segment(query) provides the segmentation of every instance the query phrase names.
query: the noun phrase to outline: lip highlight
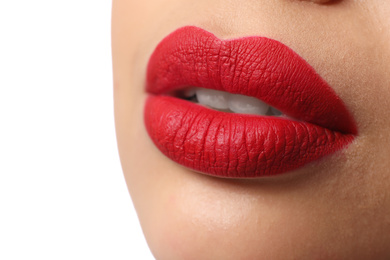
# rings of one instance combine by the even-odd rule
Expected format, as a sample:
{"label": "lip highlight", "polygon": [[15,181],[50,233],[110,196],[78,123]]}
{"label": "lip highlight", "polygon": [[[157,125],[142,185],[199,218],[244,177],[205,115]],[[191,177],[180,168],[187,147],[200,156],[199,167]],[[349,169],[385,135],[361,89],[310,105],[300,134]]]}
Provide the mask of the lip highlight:
{"label": "lip highlight", "polygon": [[[275,175],[288,172],[346,147],[355,137],[357,130],[354,120],[342,101],[331,88],[306,61],[284,44],[268,38],[255,36],[229,40],[221,40],[212,34],[200,28],[189,26],[178,29],[162,40],[153,53],[148,63],[146,89],[149,94],[146,102],[144,115],[146,128],[151,138],[160,151],[172,160],[184,166],[213,176],[239,178],[252,178]],[[170,93],[190,86],[206,88],[255,97],[276,108],[293,119],[220,112],[171,96]]]}

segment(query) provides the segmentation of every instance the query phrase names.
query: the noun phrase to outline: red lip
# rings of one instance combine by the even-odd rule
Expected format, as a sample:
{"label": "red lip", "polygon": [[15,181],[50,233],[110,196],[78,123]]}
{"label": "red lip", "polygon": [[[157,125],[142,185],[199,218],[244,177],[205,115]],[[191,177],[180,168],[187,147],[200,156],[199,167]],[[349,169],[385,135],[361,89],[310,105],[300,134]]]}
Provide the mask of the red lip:
{"label": "red lip", "polygon": [[[145,106],[145,124],[150,136],[158,148],[168,157],[179,164],[204,173],[221,177],[249,178],[274,175],[287,172],[342,149],[353,140],[357,132],[355,122],[341,100],[323,79],[314,70],[310,65],[291,49],[277,41],[262,37],[248,37],[230,40],[221,40],[212,34],[197,27],[184,27],[177,30],[162,40],[152,55],[148,65],[146,90],[150,93]],[[167,93],[189,86],[202,87],[255,97],[277,108],[296,120],[273,117],[238,114],[215,111],[187,101],[166,95]]]}

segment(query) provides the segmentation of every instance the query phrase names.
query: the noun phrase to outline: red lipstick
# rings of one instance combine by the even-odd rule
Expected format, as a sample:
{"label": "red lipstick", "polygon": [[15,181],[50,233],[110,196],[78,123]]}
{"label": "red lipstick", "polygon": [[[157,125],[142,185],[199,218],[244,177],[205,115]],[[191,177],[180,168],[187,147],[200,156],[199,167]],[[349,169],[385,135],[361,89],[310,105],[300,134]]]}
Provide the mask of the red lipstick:
{"label": "red lipstick", "polygon": [[[288,172],[344,148],[353,140],[358,131],[354,120],[342,101],[333,90],[304,59],[282,43],[265,37],[250,37],[228,40],[221,40],[205,30],[195,27],[183,27],[172,33],[162,40],[153,53],[148,63],[146,89],[149,94],[145,107],[145,125],[151,138],[160,151],[172,160],[184,166],[206,174],[222,177],[249,178],[274,175]],[[168,95],[170,93],[191,86],[213,89],[257,98],[287,114],[289,118],[228,113],[214,110]]]}

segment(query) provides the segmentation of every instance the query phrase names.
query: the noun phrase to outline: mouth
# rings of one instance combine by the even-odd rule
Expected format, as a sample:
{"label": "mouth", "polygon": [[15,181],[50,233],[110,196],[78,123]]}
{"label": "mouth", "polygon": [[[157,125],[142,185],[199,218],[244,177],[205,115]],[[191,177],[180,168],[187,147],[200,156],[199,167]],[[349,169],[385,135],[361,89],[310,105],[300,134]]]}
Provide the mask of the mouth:
{"label": "mouth", "polygon": [[146,90],[149,94],[145,106],[144,116],[146,129],[157,148],[170,159],[195,171],[214,176],[229,178],[255,178],[286,173],[304,166],[309,163],[334,153],[344,148],[353,141],[357,133],[355,121],[341,100],[332,89],[306,61],[284,44],[268,38],[255,36],[229,40],[221,40],[212,34],[200,28],[189,26],[176,30],[161,41],[150,58],[147,71]]}
{"label": "mouth", "polygon": [[182,90],[177,91],[172,95],[178,98],[190,101],[190,102],[197,103],[205,107],[219,111],[223,112],[232,113],[236,113],[257,115],[280,116],[285,116],[282,112],[256,98],[242,95],[238,94],[232,94],[227,92],[209,89],[199,88],[194,87],[190,87]]}

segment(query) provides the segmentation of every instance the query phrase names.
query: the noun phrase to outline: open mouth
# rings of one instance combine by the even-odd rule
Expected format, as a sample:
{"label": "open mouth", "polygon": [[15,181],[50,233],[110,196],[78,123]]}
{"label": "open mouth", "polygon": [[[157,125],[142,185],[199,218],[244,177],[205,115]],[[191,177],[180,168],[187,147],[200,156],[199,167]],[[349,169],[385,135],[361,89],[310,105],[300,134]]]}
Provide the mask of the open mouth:
{"label": "open mouth", "polygon": [[149,94],[145,107],[145,124],[148,132],[155,145],[170,159],[184,166],[206,174],[220,177],[251,178],[281,174],[301,167],[308,163],[333,153],[347,146],[357,133],[356,124],[341,100],[330,87],[314,70],[309,64],[288,47],[277,41],[262,37],[251,37],[222,41],[212,34],[197,27],[183,27],[169,35],[159,44],[149,60],[146,89]]}
{"label": "open mouth", "polygon": [[285,116],[282,112],[256,98],[242,95],[238,94],[231,94],[227,92],[203,88],[189,87],[190,88],[185,88],[179,91],[176,91],[175,96],[179,98],[193,102],[215,110],[224,112],[233,113],[247,114],[267,116]]}

